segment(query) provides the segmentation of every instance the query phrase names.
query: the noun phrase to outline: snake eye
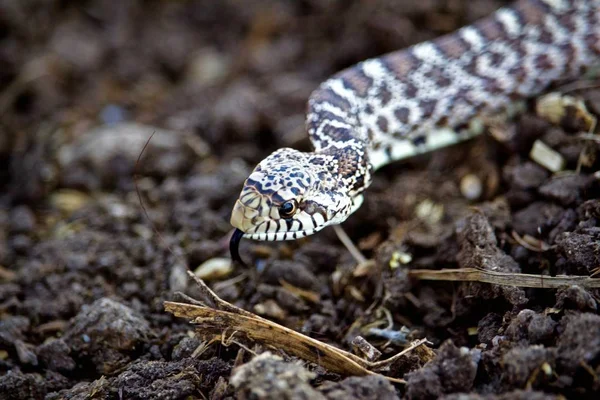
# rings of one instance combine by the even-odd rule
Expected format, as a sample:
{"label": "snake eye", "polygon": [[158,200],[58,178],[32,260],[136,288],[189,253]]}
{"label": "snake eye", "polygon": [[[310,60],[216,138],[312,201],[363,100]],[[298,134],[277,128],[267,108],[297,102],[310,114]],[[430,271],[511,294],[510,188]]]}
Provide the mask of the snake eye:
{"label": "snake eye", "polygon": [[290,200],[282,204],[279,208],[279,213],[282,218],[289,218],[295,213],[297,206],[297,204],[295,200]]}

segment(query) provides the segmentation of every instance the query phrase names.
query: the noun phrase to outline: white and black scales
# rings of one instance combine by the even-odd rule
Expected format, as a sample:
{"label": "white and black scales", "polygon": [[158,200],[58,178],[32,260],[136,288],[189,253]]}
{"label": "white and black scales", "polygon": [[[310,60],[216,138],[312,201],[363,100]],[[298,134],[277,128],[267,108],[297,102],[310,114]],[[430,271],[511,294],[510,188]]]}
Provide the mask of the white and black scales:
{"label": "white and black scales", "polygon": [[600,60],[600,0],[521,0],[474,24],[437,39],[360,63],[334,75],[313,92],[309,99],[306,127],[316,151],[306,154],[290,148],[279,149],[259,163],[247,180],[232,212],[231,223],[236,229],[230,243],[232,258],[240,261],[238,247],[241,237],[259,240],[291,240],[310,235],[329,225],[342,223],[362,204],[362,193],[371,182],[373,172],[385,164],[456,143],[480,133],[475,129],[459,129],[472,123],[501,113],[517,100],[537,95],[553,83],[576,78]]}

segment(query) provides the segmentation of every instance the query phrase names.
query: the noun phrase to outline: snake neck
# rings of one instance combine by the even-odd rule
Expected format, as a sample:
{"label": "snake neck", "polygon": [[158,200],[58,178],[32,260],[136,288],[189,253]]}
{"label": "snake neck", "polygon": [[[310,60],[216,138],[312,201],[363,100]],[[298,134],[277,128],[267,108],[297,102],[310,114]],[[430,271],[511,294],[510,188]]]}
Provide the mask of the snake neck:
{"label": "snake neck", "polygon": [[344,189],[349,197],[356,197],[365,190],[371,184],[374,167],[370,159],[372,138],[369,134],[370,130],[361,120],[365,107],[369,106],[366,102],[350,94],[341,81],[334,79],[330,79],[322,84],[320,88],[314,92],[309,100],[306,128],[315,149],[314,153],[308,153],[312,163],[324,165],[332,178],[333,186]]}
{"label": "snake neck", "polygon": [[[373,170],[368,158],[368,144],[353,136],[345,142],[352,144],[345,147],[339,148],[334,145],[324,148],[319,148],[315,152],[307,154],[308,162],[312,165],[320,167],[317,177],[321,185],[322,189],[329,191],[335,191],[353,198],[357,196],[367,189],[371,183]],[[346,135],[352,135],[350,128]]]}

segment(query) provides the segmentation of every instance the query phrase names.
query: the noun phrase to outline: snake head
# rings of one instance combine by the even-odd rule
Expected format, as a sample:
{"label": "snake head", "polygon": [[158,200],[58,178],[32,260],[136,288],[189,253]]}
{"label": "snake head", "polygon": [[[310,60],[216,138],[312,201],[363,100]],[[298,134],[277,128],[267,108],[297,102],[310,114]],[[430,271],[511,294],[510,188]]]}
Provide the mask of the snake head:
{"label": "snake head", "polygon": [[247,179],[232,212],[231,223],[237,230],[237,241],[241,237],[257,240],[292,240],[313,234],[329,225],[343,222],[360,204],[362,197],[351,197],[339,180],[334,177],[334,169],[328,156],[312,153],[303,153],[293,149],[285,148],[273,153],[261,162],[257,166]]}

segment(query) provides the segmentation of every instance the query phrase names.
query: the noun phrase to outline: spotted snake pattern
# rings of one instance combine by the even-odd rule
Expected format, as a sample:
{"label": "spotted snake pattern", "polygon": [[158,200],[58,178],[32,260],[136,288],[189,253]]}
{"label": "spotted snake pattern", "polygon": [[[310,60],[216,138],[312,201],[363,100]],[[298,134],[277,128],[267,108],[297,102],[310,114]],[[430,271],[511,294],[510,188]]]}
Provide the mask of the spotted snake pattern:
{"label": "spotted snake pattern", "polygon": [[290,240],[313,234],[326,226],[342,222],[359,207],[375,170],[388,163],[465,140],[482,131],[478,124],[503,113],[517,100],[537,95],[553,84],[576,78],[600,60],[600,0],[521,0],[472,25],[440,38],[360,63],[336,74],[314,91],[308,102],[307,131],[315,148],[314,152],[304,153],[288,148],[278,150],[259,163],[247,180],[232,213],[231,222],[236,229],[232,242],[232,255],[237,258],[237,246],[241,237],[259,240]]}

